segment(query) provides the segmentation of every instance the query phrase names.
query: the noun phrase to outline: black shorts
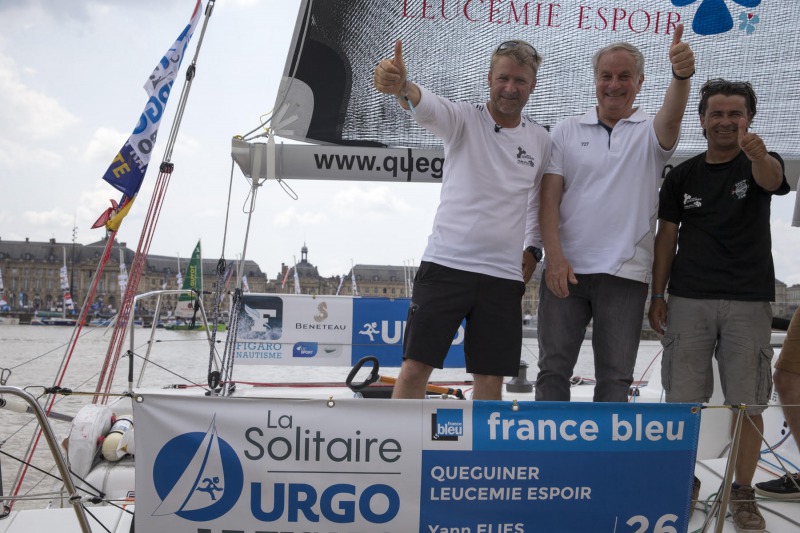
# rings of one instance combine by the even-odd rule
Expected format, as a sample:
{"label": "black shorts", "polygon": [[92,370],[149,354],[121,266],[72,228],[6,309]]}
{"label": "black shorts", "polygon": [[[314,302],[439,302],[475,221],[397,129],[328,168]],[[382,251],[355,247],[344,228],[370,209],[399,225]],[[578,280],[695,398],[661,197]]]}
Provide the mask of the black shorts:
{"label": "black shorts", "polygon": [[521,301],[526,288],[523,282],[449,268],[432,262],[422,261],[415,277],[411,304],[409,309],[403,344],[405,357],[441,369],[447,353],[462,321],[467,319],[464,345],[466,369],[469,373],[502,376],[518,376],[522,338],[522,322]]}

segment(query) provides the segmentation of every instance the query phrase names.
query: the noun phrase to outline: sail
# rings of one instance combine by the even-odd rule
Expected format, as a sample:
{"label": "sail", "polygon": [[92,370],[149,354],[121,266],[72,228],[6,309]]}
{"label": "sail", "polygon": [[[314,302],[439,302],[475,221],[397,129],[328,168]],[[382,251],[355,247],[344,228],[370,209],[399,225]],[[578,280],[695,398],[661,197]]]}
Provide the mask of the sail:
{"label": "sail", "polygon": [[198,241],[185,272],[182,281],[182,289],[195,291],[191,294],[181,294],[179,297],[175,315],[182,318],[191,318],[194,314],[194,302],[198,294],[202,292],[202,270],[201,247],[201,242]]}
{"label": "sail", "polygon": [[3,283],[2,272],[1,268],[0,271],[0,310],[1,310],[9,305],[5,298],[5,291]]}
{"label": "sail", "polygon": [[562,0],[556,3],[509,1],[501,2],[466,2],[462,0],[330,0],[302,3],[276,103],[272,126],[278,136],[321,144],[372,146],[393,146],[439,149],[441,141],[408,118],[392,97],[377,94],[372,85],[374,64],[392,54],[394,40],[401,38],[410,79],[451,100],[485,102],[488,97],[487,77],[489,56],[498,44],[508,39],[526,39],[543,55],[537,86],[524,112],[549,129],[567,116],[583,113],[596,103],[591,62],[594,51],[615,41],[627,41],[639,47],[645,56],[645,81],[636,103],[652,115],[658,110],[671,75],[668,50],[676,23],[685,24],[684,38],[695,51],[697,70],[676,156],[679,160],[705,150],[706,143],[696,116],[700,84],[711,77],[751,81],[760,99],[753,127],[771,148],[788,160],[800,160],[800,103],[800,39],[789,38],[800,23],[800,10],[795,2],[700,0],[619,0],[609,3]]}

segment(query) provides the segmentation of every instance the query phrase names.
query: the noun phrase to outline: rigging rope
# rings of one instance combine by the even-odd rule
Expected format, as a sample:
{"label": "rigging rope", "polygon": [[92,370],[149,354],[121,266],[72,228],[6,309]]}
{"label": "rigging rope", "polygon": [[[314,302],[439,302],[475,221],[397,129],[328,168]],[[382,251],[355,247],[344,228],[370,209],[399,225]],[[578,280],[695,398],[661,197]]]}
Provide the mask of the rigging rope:
{"label": "rigging rope", "polygon": [[[77,324],[72,332],[71,337],[63,358],[57,371],[53,386],[59,388],[63,381],[86,319],[89,309],[89,303],[93,300],[105,266],[109,260],[115,239],[116,231],[112,231],[107,239],[105,248],[93,277],[92,285],[86,295]],[[25,467],[18,471],[14,484],[13,496],[17,495],[21,489],[28,468],[27,463],[31,461],[35,452],[43,431],[40,425],[32,435],[26,453],[27,459]],[[46,415],[50,414],[55,398],[51,396],[44,409]]]}
{"label": "rigging rope", "polygon": [[[209,0],[206,7],[204,22],[192,62],[187,71],[175,118],[172,125],[165,150],[165,154],[145,221],[136,254],[134,258],[128,282],[109,346],[98,381],[93,403],[97,403],[101,391],[107,395],[110,389],[124,338],[128,320],[155,230],[174,165],[169,162],[188,98],[188,95],[196,69],[196,64],[215,1]],[[103,270],[112,249],[116,231],[109,231],[106,248],[95,275],[92,286],[86,297],[77,326],[73,332],[70,346],[58,372],[58,377],[54,385],[60,386],[74,350],[75,344],[82,328],[89,308],[88,303],[93,298]],[[27,454],[29,462],[33,457],[42,432],[39,427],[32,437]],[[27,464],[18,474],[13,495],[16,496],[21,488],[27,469]],[[52,397],[44,411],[49,414],[52,404]],[[104,395],[103,402],[108,397]]]}

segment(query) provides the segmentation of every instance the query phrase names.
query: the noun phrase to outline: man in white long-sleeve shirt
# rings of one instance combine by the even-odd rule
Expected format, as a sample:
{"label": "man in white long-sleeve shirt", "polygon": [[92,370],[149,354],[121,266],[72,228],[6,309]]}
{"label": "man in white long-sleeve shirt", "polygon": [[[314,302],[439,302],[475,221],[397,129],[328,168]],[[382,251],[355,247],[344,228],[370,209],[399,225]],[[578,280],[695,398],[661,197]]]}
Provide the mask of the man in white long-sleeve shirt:
{"label": "man in white long-sleeve shirt", "polygon": [[541,57],[529,43],[516,40],[501,43],[492,55],[488,78],[490,101],[479,104],[449,101],[408,80],[400,41],[396,42],[393,59],[384,59],[375,67],[374,82],[377,91],[394,96],[419,124],[443,139],[445,156],[440,202],[415,281],[404,339],[404,360],[393,394],[393,398],[422,398],[433,368],[441,368],[460,323],[466,318],[465,348],[466,368],[474,377],[473,399],[501,399],[503,376],[517,376],[521,352],[521,297],[542,253],[538,225],[538,185],[550,155],[550,139],[547,131],[521,112],[534,89]]}

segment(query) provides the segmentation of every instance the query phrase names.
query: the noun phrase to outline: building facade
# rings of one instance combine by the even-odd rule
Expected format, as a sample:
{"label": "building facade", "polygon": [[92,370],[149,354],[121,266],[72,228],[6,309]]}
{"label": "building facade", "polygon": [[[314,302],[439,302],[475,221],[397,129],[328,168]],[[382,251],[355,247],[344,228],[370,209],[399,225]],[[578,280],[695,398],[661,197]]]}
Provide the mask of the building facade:
{"label": "building facade", "polygon": [[[4,297],[11,312],[23,313],[46,312],[63,312],[64,292],[61,288],[61,268],[66,265],[68,285],[76,311],[85,303],[107,242],[106,238],[91,244],[61,243],[52,238],[48,242],[20,241],[8,241],[0,239],[0,272],[2,276]],[[129,271],[136,253],[125,244],[114,241],[110,258],[100,276],[95,293],[88,303],[91,315],[110,315],[116,312],[124,294],[120,282],[121,263]],[[177,273],[188,266],[189,258],[148,255],[138,286],[138,294],[161,289],[178,289]],[[202,259],[202,265],[205,309],[210,311],[213,298],[212,293],[217,282],[217,259]],[[263,293],[266,289],[266,277],[255,262],[246,260],[241,270],[247,278],[250,291]],[[175,306],[177,295],[166,296],[162,304],[167,311]],[[153,312],[144,301],[142,308],[137,310],[142,316]],[[235,279],[229,281],[231,287],[235,285]]]}
{"label": "building facade", "polygon": [[[60,270],[66,264],[71,295],[77,310],[85,301],[107,242],[105,238],[92,244],[60,243],[53,238],[46,242],[7,241],[0,239],[0,273],[3,283],[3,295],[11,313],[32,313],[36,311],[60,312],[64,306],[60,280]],[[225,292],[232,290],[241,276],[247,279],[246,291],[258,293],[328,295],[354,295],[364,297],[411,298],[416,266],[402,266],[357,264],[344,276],[323,277],[308,259],[308,247],[301,247],[301,261],[291,266],[283,264],[273,280],[269,278],[254,261],[245,261],[240,273],[225,279],[217,275],[218,259],[202,259],[205,310],[211,312],[214,292],[218,280],[226,284]],[[115,313],[123,296],[119,282],[120,265],[124,262],[129,270],[136,253],[125,244],[114,241],[109,261],[101,275],[95,294],[89,303],[93,314],[109,315]],[[161,289],[177,289],[178,272],[184,273],[189,258],[148,255],[138,287],[138,294]],[[773,304],[774,316],[789,317],[800,304],[800,284],[789,287],[776,279],[776,300]],[[533,277],[527,284],[521,307],[522,315],[535,315],[538,305],[542,269],[538,267]],[[178,296],[170,295],[163,300],[164,311],[169,312],[175,305]],[[145,302],[138,313],[145,315],[152,314],[154,305]]]}

